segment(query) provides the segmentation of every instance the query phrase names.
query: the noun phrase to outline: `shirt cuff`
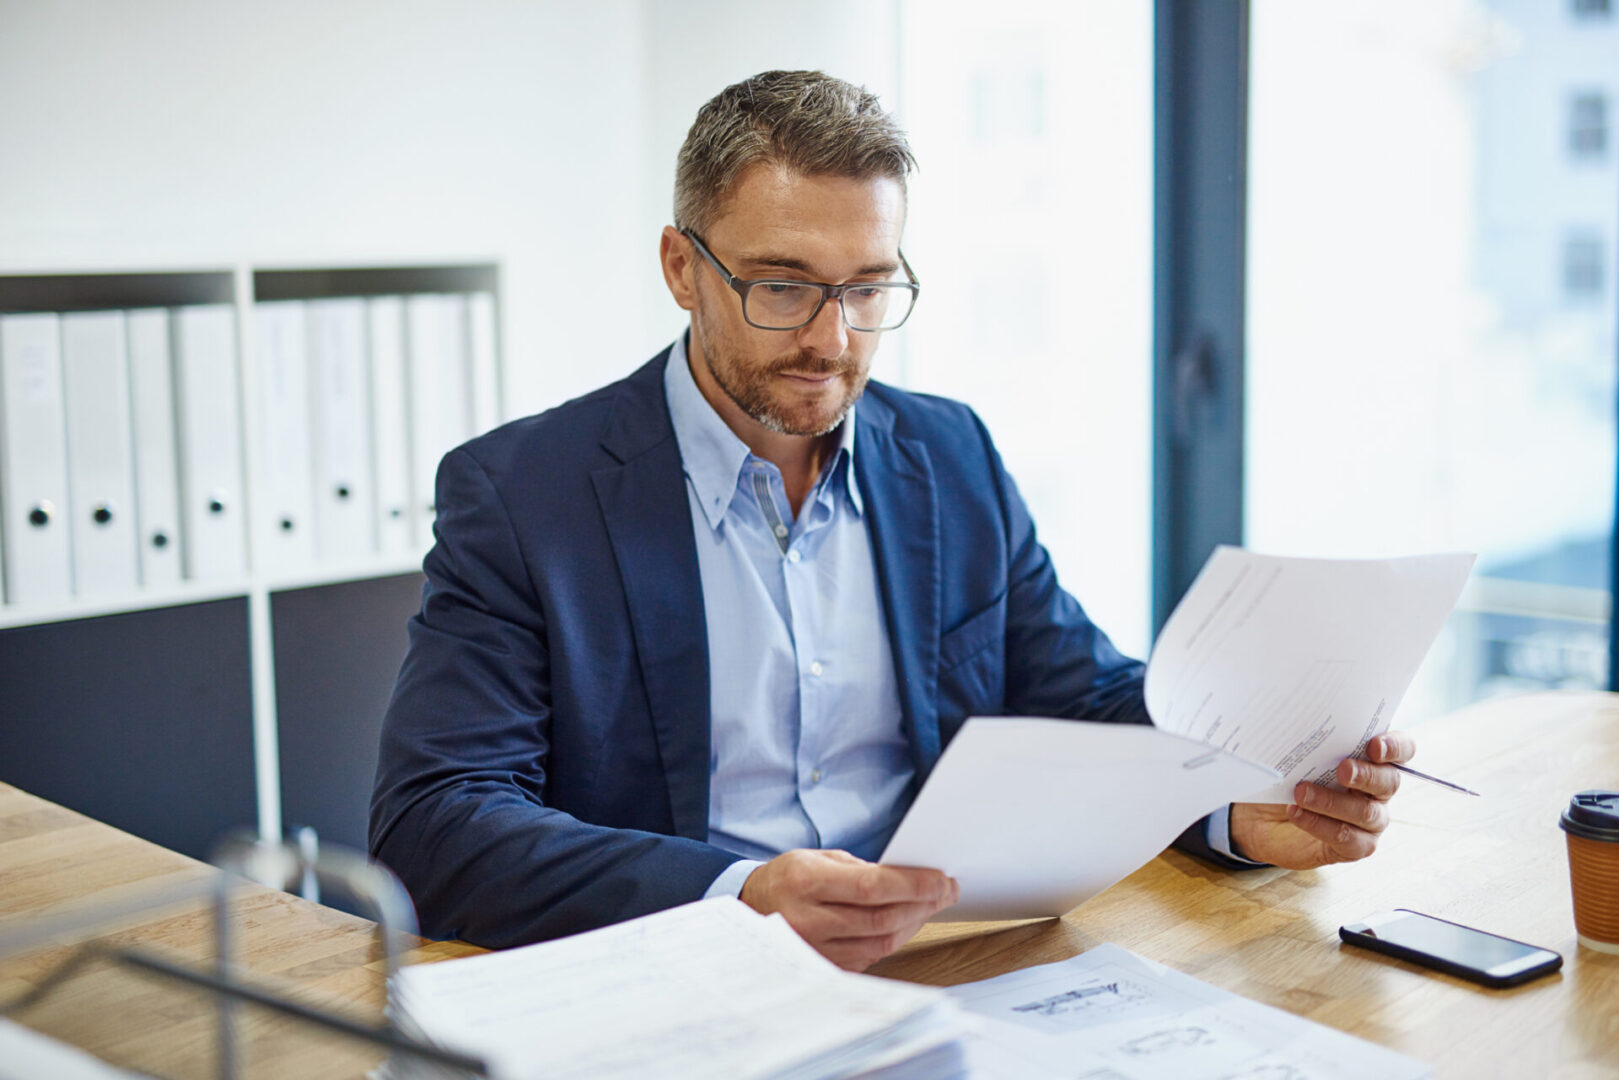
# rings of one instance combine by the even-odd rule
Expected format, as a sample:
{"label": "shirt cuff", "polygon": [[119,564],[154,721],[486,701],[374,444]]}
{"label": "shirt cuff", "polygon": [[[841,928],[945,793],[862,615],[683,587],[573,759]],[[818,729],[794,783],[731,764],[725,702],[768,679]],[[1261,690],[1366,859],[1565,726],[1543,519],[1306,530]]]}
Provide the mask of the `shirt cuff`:
{"label": "shirt cuff", "polygon": [[1235,853],[1230,836],[1230,816],[1231,808],[1229,804],[1223,808],[1210,813],[1207,818],[1206,840],[1212,850],[1237,862],[1256,867],[1268,865]]}
{"label": "shirt cuff", "polygon": [[729,865],[714,881],[705,892],[703,899],[724,896],[738,898],[745,882],[753,870],[765,864],[759,861],[743,859]]}

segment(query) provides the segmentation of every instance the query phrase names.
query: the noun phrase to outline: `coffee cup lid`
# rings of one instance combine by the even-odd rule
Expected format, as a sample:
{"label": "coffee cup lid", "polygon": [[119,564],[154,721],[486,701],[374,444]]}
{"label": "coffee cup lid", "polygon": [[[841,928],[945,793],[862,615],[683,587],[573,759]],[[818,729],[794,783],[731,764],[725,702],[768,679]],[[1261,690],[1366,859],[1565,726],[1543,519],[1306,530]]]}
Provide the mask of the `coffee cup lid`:
{"label": "coffee cup lid", "polygon": [[1576,794],[1561,817],[1560,824],[1563,829],[1571,834],[1594,840],[1619,842],[1619,791],[1605,790],[1587,790]]}

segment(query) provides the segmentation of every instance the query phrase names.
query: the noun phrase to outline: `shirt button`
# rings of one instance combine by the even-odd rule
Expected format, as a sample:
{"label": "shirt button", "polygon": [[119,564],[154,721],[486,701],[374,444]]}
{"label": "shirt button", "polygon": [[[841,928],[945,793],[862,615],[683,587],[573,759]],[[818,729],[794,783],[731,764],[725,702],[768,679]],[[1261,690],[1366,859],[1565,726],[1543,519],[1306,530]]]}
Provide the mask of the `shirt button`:
{"label": "shirt button", "polygon": [[810,674],[813,676],[818,677],[822,675],[824,670],[823,665],[818,661],[814,661],[810,666]]}
{"label": "shirt button", "polygon": [[788,561],[795,564],[801,562],[801,554],[797,549],[793,549],[788,554]]}
{"label": "shirt button", "polygon": [[788,535],[789,529],[783,524],[777,524],[774,528],[774,534],[779,538],[783,538]]}
{"label": "shirt button", "polygon": [[820,769],[814,769],[810,774],[810,779],[812,783],[820,783],[822,776]]}

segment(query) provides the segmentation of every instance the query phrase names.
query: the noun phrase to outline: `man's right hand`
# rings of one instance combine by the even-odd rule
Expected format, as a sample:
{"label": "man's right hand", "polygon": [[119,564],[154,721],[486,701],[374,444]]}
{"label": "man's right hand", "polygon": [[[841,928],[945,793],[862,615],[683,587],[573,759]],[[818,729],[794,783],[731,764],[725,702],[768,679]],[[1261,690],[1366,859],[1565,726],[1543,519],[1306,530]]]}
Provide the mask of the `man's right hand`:
{"label": "man's right hand", "polygon": [[930,917],[959,900],[959,884],[939,870],[872,864],[839,850],[796,849],[777,856],[753,871],[743,885],[739,899],[764,915],[779,912],[803,939],[841,968],[861,972],[908,941]]}

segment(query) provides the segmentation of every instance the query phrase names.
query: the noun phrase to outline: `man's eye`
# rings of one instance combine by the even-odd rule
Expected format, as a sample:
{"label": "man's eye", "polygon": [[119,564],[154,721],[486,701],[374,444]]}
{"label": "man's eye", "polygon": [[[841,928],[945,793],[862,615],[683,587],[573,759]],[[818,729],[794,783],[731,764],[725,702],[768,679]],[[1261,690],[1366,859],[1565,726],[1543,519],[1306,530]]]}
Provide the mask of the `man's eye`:
{"label": "man's eye", "polygon": [[883,291],[880,286],[867,286],[865,287],[851,288],[848,292],[858,299],[865,300],[875,299]]}
{"label": "man's eye", "polygon": [[765,282],[762,287],[772,294],[780,294],[797,290],[797,286],[779,282]]}

